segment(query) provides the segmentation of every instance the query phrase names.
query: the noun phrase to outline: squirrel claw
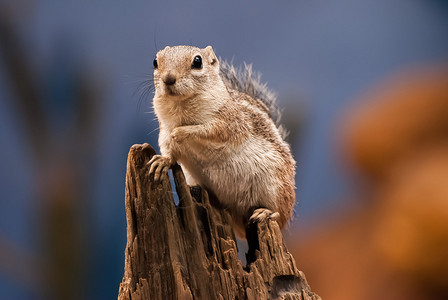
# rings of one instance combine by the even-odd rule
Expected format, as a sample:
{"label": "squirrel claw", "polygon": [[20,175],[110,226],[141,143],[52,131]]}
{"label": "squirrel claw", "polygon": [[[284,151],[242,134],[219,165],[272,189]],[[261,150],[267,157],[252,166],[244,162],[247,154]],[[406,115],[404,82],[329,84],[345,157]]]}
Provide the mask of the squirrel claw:
{"label": "squirrel claw", "polygon": [[279,217],[281,215],[277,212],[272,212],[271,210],[264,208],[259,208],[255,210],[254,211],[252,215],[249,219],[249,222],[255,223],[256,222],[260,222],[266,220],[272,220],[276,221]]}
{"label": "squirrel claw", "polygon": [[171,165],[170,160],[166,157],[159,155],[154,155],[151,159],[151,160],[146,164],[150,166],[149,174],[154,174],[154,182],[160,182],[158,181],[162,179],[165,177],[161,175],[167,175],[169,169]]}

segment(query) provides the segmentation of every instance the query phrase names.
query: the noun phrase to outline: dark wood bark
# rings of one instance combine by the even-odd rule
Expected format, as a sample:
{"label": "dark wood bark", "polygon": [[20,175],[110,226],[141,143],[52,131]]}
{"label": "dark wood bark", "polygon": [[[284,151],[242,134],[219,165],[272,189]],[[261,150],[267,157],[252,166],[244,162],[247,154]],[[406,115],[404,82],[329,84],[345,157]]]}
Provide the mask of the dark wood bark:
{"label": "dark wood bark", "polygon": [[294,259],[285,247],[279,227],[275,221],[265,221],[251,225],[248,229],[248,238],[249,250],[246,255],[248,262],[247,266],[243,266],[237,254],[237,248],[234,235],[230,223],[230,216],[226,211],[215,207],[216,200],[204,190],[198,187],[188,187],[181,169],[177,164],[172,170],[179,202],[176,206],[170,184],[166,176],[161,183],[155,184],[146,164],[155,153],[154,149],[148,144],[132,146],[128,157],[125,200],[127,223],[127,244],[125,252],[125,270],[123,280],[120,285],[118,299],[287,299],[317,300],[321,298],[312,293],[303,273],[297,269]]}

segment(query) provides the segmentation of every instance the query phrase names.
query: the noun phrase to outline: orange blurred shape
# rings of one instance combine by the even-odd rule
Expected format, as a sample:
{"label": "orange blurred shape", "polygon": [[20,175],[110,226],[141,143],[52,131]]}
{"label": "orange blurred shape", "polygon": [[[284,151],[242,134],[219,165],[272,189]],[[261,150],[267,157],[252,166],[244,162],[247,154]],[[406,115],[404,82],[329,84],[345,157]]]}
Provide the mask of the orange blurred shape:
{"label": "orange blurred shape", "polygon": [[374,89],[361,100],[362,105],[350,109],[343,120],[342,140],[348,157],[368,180],[371,188],[358,191],[358,206],[337,219],[328,217],[291,248],[300,266],[306,274],[313,289],[325,299],[353,300],[358,299],[388,299],[393,300],[448,299],[448,65],[412,69],[397,76]]}
{"label": "orange blurred shape", "polygon": [[377,223],[375,227],[375,243],[379,252],[386,261],[399,275],[404,277],[413,284],[433,294],[438,295],[448,296],[448,143],[415,155],[409,162],[396,170],[389,183],[381,193],[380,201],[377,212]]}
{"label": "orange blurred shape", "polygon": [[387,81],[363,97],[361,107],[355,107],[348,112],[345,127],[347,150],[357,165],[368,175],[380,179],[392,169],[396,162],[406,159],[408,153],[423,147],[430,147],[441,140],[448,140],[448,65],[441,67],[428,67],[411,69]]}

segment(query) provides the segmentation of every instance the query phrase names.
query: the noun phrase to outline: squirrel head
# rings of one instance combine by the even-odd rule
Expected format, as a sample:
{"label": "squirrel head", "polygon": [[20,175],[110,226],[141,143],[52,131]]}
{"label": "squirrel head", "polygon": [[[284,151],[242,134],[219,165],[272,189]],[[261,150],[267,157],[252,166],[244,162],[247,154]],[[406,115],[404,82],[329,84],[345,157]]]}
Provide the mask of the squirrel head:
{"label": "squirrel head", "polygon": [[211,46],[202,49],[190,46],[179,46],[167,47],[157,53],[153,63],[154,67],[154,84],[156,97],[171,98],[175,100],[182,100],[190,98],[213,89],[221,80],[219,73],[219,62]]}

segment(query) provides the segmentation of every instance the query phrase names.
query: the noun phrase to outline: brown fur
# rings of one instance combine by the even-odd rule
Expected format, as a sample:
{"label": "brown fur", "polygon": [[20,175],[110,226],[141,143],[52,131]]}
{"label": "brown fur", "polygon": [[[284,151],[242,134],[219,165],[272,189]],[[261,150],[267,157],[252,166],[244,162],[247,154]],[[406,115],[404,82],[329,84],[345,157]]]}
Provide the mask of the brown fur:
{"label": "brown fur", "polygon": [[[167,171],[169,166],[175,162],[181,163],[189,184],[199,184],[214,193],[220,202],[232,215],[237,235],[244,236],[244,227],[251,209],[264,208],[268,213],[259,216],[280,215],[276,219],[281,227],[284,227],[292,215],[295,199],[294,187],[295,163],[288,144],[283,140],[282,129],[271,119],[273,102],[262,102],[262,92],[259,99],[242,91],[241,82],[237,90],[232,84],[236,77],[225,81],[219,67],[219,62],[210,46],[204,49],[186,46],[166,47],[157,53],[158,66],[154,73],[154,82],[156,90],[153,102],[155,112],[159,120],[160,128],[159,143],[162,155],[154,158],[151,162],[151,172],[155,172],[155,178]],[[192,61],[197,56],[202,57],[202,65],[200,69],[192,68]],[[261,86],[265,91],[267,87],[256,81],[249,91],[258,92],[254,87]],[[168,82],[174,78],[176,83],[168,85]]]}

